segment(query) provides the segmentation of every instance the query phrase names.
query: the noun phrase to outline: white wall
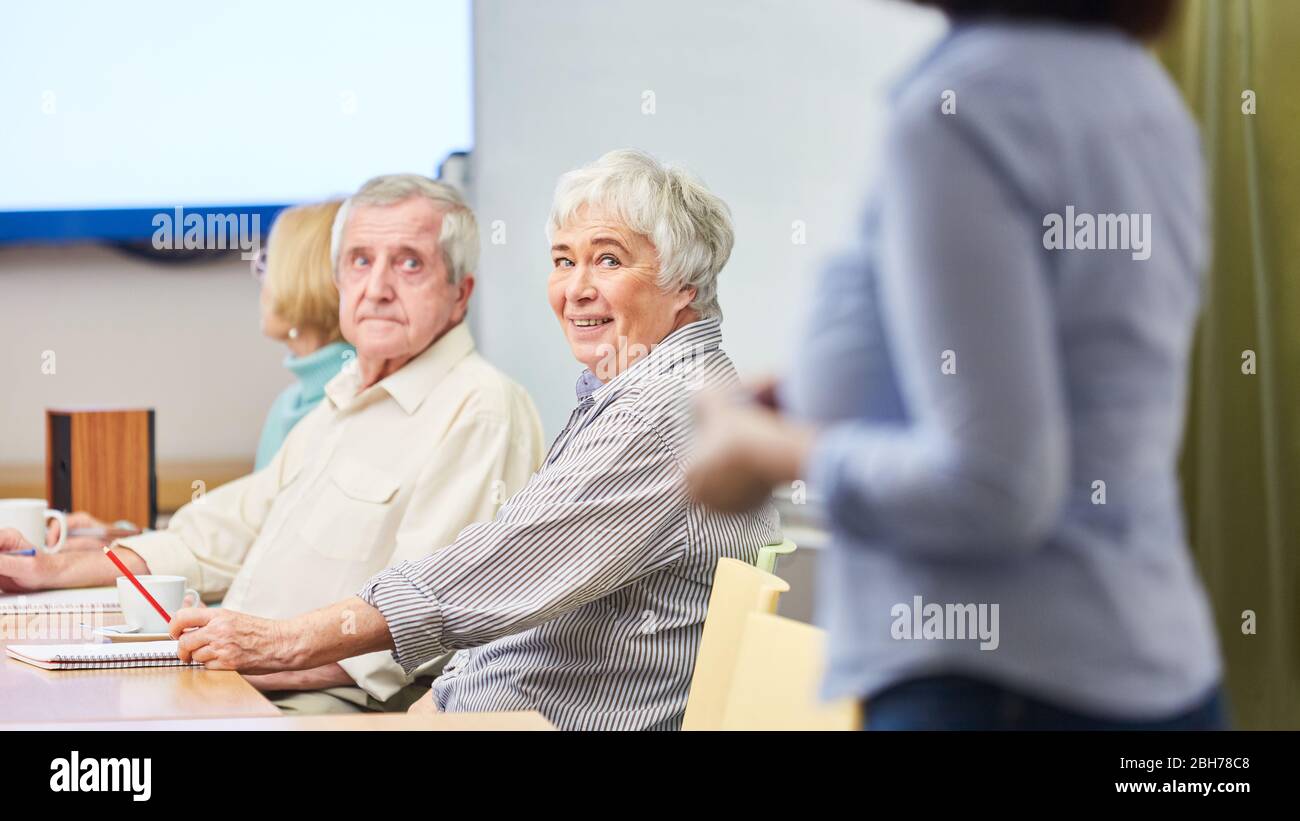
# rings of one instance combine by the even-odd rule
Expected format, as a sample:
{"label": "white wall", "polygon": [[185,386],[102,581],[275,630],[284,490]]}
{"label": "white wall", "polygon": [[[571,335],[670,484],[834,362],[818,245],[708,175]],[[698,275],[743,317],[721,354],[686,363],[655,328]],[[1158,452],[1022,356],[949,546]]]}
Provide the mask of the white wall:
{"label": "white wall", "polygon": [[[617,147],[640,147],[697,173],[734,211],[737,245],[720,283],[725,346],[744,373],[754,374],[784,367],[818,265],[848,241],[858,217],[873,145],[878,137],[886,81],[943,29],[939,16],[891,0],[547,0],[479,0],[475,8],[475,198],[485,238],[476,305],[476,330],[482,350],[534,393],[549,434],[558,432],[573,405],[572,385],[581,369],[570,356],[544,298],[550,258],[543,231],[553,185],[560,174]],[[791,242],[795,220],[806,223],[806,245]],[[499,219],[505,228],[505,244],[492,245],[492,224]],[[654,93],[654,114],[643,113],[644,92]]]}
{"label": "white wall", "polygon": [[[567,416],[578,371],[544,302],[549,259],[542,229],[557,175],[619,146],[638,146],[692,169],[730,203],[737,222],[737,247],[720,285],[728,349],[746,373],[774,369],[786,362],[795,323],[819,261],[846,241],[855,218],[880,112],[882,81],[939,29],[937,18],[889,0],[546,0],[480,0],[475,7],[476,196],[486,240],[473,322],[483,351],[533,391],[552,435]],[[0,465],[44,463],[44,407],[60,405],[151,405],[158,410],[158,459],[251,458],[266,409],[291,376],[280,366],[285,350],[258,334],[256,288],[239,258],[177,268],[141,262],[102,247],[0,248]],[[792,221],[806,221],[808,245],[790,243]],[[41,374],[41,353],[55,351],[57,373]],[[492,221],[504,221],[507,243],[491,245]],[[655,114],[641,114],[645,90],[655,92]]]}
{"label": "white wall", "polygon": [[[286,350],[259,335],[257,286],[239,255],[216,262],[170,267],[133,259],[107,248],[94,246],[32,247],[0,248],[0,465],[44,463],[44,408],[56,406],[150,406],[156,408],[157,459],[251,458],[265,414],[275,395],[293,379],[281,366]],[[43,352],[54,351],[55,374],[42,373]]]}

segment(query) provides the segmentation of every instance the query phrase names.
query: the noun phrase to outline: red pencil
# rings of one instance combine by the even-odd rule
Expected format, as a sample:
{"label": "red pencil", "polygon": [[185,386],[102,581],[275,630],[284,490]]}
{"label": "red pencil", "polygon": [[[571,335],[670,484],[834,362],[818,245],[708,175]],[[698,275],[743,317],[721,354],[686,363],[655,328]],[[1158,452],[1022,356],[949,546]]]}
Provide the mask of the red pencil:
{"label": "red pencil", "polygon": [[163,608],[139,581],[136,577],[126,566],[111,550],[108,546],[104,546],[103,551],[131,582],[160,615],[167,624],[172,619]]}

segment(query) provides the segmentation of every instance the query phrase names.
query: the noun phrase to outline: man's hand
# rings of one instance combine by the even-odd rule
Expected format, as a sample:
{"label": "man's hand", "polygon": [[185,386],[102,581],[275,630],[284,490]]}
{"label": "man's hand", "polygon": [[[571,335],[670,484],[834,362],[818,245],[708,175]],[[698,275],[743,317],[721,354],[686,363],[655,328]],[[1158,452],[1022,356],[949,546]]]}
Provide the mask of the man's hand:
{"label": "man's hand", "polygon": [[31,592],[58,586],[54,581],[60,563],[57,556],[42,553],[32,556],[6,555],[8,552],[25,550],[33,548],[17,530],[9,528],[0,529],[0,591],[11,593]]}
{"label": "man's hand", "polygon": [[0,552],[27,550],[33,547],[26,541],[21,532],[13,528],[0,528]]}
{"label": "man's hand", "polygon": [[[38,553],[33,556],[18,556],[5,552],[32,548],[16,530],[0,528],[0,591],[14,593],[42,590],[107,585],[112,585],[120,574],[116,567],[100,552],[78,552]],[[119,546],[115,551],[121,560],[137,575],[150,573],[147,564],[135,551]]]}
{"label": "man's hand", "polygon": [[290,627],[290,622],[259,618],[227,609],[207,608],[186,608],[175,612],[169,626],[169,632],[174,639],[178,639],[178,654],[182,661],[200,663],[211,670],[232,670],[252,674],[270,673],[302,668],[298,638]]}

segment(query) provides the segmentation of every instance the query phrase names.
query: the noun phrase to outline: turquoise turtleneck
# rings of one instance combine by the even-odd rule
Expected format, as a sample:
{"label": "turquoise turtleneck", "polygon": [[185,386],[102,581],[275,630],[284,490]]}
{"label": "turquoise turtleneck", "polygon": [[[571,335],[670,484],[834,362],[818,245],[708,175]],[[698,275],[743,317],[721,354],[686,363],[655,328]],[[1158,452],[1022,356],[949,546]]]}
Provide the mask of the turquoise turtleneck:
{"label": "turquoise turtleneck", "polygon": [[355,356],[355,348],[344,342],[334,342],[302,357],[288,356],[283,363],[299,380],[285,389],[276,399],[271,407],[262,431],[256,455],[255,469],[259,470],[271,461],[294,425],[316,406],[324,396],[325,385],[337,374],[348,359]]}

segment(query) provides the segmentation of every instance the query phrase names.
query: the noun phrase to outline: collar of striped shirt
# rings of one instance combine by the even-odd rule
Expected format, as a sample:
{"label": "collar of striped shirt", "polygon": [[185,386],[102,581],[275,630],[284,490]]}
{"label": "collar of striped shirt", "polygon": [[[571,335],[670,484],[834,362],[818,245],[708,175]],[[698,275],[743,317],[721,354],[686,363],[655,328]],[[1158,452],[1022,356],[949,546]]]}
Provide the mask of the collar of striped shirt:
{"label": "collar of striped shirt", "polygon": [[[602,384],[597,376],[589,369],[585,369],[576,383],[575,392],[580,403],[589,400],[596,402],[639,381],[679,372],[683,366],[688,367],[698,359],[720,349],[721,343],[721,319],[709,318],[684,325],[670,333],[658,343],[651,346],[650,351],[608,382]],[[616,355],[627,356],[627,350],[620,350]]]}

